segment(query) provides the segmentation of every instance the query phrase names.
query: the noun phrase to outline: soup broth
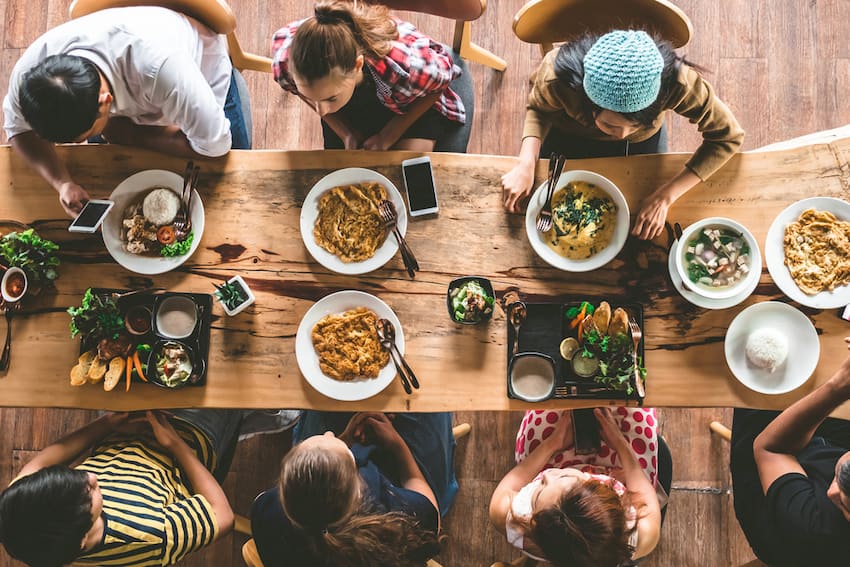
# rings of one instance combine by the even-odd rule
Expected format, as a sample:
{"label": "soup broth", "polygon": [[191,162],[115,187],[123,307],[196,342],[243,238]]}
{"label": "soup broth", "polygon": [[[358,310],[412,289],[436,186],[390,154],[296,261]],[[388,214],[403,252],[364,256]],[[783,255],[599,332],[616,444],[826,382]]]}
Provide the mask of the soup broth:
{"label": "soup broth", "polygon": [[581,181],[575,181],[556,191],[552,199],[552,228],[545,234],[545,240],[548,246],[563,257],[576,260],[586,259],[606,248],[612,240],[617,221],[617,208],[607,193],[596,185]]}
{"label": "soup broth", "polygon": [[744,279],[750,268],[750,248],[744,237],[732,229],[721,227],[705,227],[684,246],[684,260],[688,277],[691,282],[708,289],[723,288],[734,285]]}
{"label": "soup broth", "polygon": [[530,400],[542,399],[550,393],[554,380],[554,372],[551,364],[545,359],[533,356],[526,356],[515,360],[511,373],[511,383],[514,393],[523,398]]}

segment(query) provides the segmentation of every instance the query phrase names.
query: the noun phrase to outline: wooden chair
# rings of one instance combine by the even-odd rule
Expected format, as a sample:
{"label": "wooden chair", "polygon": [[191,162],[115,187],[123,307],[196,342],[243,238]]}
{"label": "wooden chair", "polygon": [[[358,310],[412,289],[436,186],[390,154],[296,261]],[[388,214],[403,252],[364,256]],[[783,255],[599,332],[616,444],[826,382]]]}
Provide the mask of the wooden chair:
{"label": "wooden chair", "polygon": [[543,55],[552,49],[554,43],[568,41],[587,32],[602,34],[615,29],[641,28],[654,33],[671,42],[674,48],[680,48],[688,43],[693,34],[693,27],[687,15],[679,8],[667,0],[531,0],[516,13],[513,23],[513,31],[521,41],[540,44]]}
{"label": "wooden chair", "polygon": [[486,10],[487,0],[369,0],[375,3],[381,3],[392,9],[423,13],[456,20],[452,48],[456,52],[469,61],[479,63],[499,71],[504,71],[507,66],[505,60],[486,50],[471,41],[471,29],[470,22],[481,17]]}
{"label": "wooden chair", "polygon": [[509,563],[498,561],[493,563],[490,567],[534,567],[538,565],[537,561],[533,559],[523,555]]}
{"label": "wooden chair", "polygon": [[716,421],[712,421],[709,425],[710,430],[728,442],[731,442],[731,430],[723,424]]}
{"label": "wooden chair", "polygon": [[[250,567],[264,567],[259,555],[255,542],[252,537],[242,546],[242,554],[244,562]],[[237,514],[235,524],[235,531],[251,536],[250,525],[250,521],[246,518]],[[463,423],[454,427],[452,431],[453,435],[456,440],[460,439],[468,435],[471,431],[471,427],[469,423]],[[442,567],[439,563],[432,559],[427,562],[426,567]]]}
{"label": "wooden chair", "polygon": [[226,36],[231,60],[234,67],[240,71],[246,69],[268,73],[272,73],[272,62],[270,58],[244,52],[241,47],[235,34],[237,25],[235,16],[229,5],[223,0],[73,0],[69,9],[71,19],[109,8],[136,6],[161,6],[191,16],[204,24],[215,32]]}

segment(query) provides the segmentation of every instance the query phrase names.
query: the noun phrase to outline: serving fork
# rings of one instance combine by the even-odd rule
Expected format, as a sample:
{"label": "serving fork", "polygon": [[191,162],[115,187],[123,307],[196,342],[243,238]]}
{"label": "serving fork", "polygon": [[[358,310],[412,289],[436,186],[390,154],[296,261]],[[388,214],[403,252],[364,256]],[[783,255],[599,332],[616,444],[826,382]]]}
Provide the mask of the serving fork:
{"label": "serving fork", "polygon": [[405,239],[398,228],[398,215],[394,204],[388,200],[384,200],[379,203],[378,209],[380,216],[384,223],[385,227],[391,229],[399,245],[399,249],[406,269],[411,278],[415,277],[415,272],[420,269],[416,259],[409,247]]}
{"label": "serving fork", "polygon": [[633,319],[629,319],[629,327],[633,343],[633,349],[632,353],[635,382],[635,386],[638,394],[641,398],[645,398],[645,384],[644,379],[641,375],[638,363],[638,346],[642,338],[642,332],[639,325]]}
{"label": "serving fork", "polygon": [[565,164],[565,156],[553,153],[550,157],[549,164],[549,174],[547,182],[547,188],[546,197],[542,207],[536,218],[536,229],[540,232],[546,232],[550,230],[553,223],[551,201],[557,181],[559,180]]}

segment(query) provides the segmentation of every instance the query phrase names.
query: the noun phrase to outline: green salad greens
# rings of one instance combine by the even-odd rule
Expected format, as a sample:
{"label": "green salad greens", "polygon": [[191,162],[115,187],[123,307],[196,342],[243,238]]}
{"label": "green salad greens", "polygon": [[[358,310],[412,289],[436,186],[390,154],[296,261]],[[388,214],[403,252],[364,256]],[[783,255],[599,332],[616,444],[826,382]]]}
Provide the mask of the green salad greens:
{"label": "green salad greens", "polygon": [[26,274],[27,278],[31,285],[51,287],[58,274],[56,269],[59,265],[60,261],[56,253],[60,247],[53,242],[42,238],[31,228],[21,232],[11,232],[0,238],[0,262],[8,266],[21,268]]}
{"label": "green salad greens", "polygon": [[164,257],[170,257],[181,256],[189,253],[194,239],[194,231],[191,231],[183,241],[175,241],[174,243],[162,246],[160,250],[160,255]]}
{"label": "green salad greens", "polygon": [[[634,373],[634,364],[632,354],[633,343],[628,334],[604,335],[595,329],[590,329],[584,334],[582,356],[587,358],[596,357],[599,361],[599,371],[593,379],[598,383],[614,390],[624,391],[628,394],[632,394],[633,388],[630,381]],[[646,370],[640,357],[638,357],[637,364],[638,370],[642,378],[646,377]]]}
{"label": "green salad greens", "polygon": [[118,308],[115,300],[110,296],[103,297],[93,293],[90,287],[83,297],[81,307],[70,307],[67,311],[71,317],[70,325],[71,337],[81,335],[85,344],[94,339],[110,338],[115,339],[124,328],[124,320]]}
{"label": "green salad greens", "polygon": [[479,322],[490,316],[493,310],[494,298],[490,296],[481,284],[476,280],[470,280],[455,288],[450,291],[452,311],[455,320],[462,322]]}

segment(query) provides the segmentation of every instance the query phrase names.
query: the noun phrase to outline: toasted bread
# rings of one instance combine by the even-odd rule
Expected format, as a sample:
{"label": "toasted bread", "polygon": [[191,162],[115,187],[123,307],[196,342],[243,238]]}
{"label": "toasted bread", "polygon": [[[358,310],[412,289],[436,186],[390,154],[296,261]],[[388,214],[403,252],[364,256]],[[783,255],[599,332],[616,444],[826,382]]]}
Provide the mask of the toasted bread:
{"label": "toasted bread", "polygon": [[87,383],[87,377],[82,364],[78,364],[71,368],[70,375],[70,382],[72,386],[81,386]]}
{"label": "toasted bread", "polygon": [[81,354],[78,359],[78,364],[71,369],[70,376],[71,385],[76,386],[80,386],[85,384],[87,380],[87,375],[96,356],[96,349],[92,349]]}
{"label": "toasted bread", "polygon": [[602,301],[594,312],[593,317],[596,327],[602,335],[606,334],[611,320],[611,308],[609,303],[605,301]]}
{"label": "toasted bread", "polygon": [[96,383],[103,379],[107,369],[107,362],[99,358],[95,357],[92,362],[90,367],[86,375],[88,379],[91,383]]}
{"label": "toasted bread", "polygon": [[105,391],[110,391],[116,387],[124,374],[125,366],[126,362],[124,358],[119,356],[111,359],[108,365],[108,369],[105,374],[104,383],[103,387]]}
{"label": "toasted bread", "polygon": [[616,308],[612,315],[610,324],[608,328],[608,335],[615,336],[621,334],[628,334],[629,325],[628,316],[625,310],[621,308]]}

